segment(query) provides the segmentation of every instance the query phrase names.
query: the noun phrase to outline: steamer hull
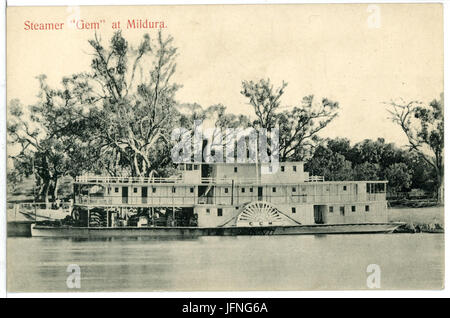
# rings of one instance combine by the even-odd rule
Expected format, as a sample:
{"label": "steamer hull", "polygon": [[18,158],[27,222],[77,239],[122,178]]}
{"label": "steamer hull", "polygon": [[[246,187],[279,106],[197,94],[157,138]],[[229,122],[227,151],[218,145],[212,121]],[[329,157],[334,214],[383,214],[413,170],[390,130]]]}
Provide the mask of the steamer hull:
{"label": "steamer hull", "polygon": [[63,237],[88,238],[131,237],[189,237],[212,236],[244,236],[253,235],[257,236],[266,235],[300,235],[323,234],[352,234],[375,233],[391,233],[403,223],[367,223],[365,224],[337,224],[315,225],[281,226],[239,227],[155,227],[128,227],[116,228],[100,227],[96,228],[80,227],[59,227],[45,226],[33,224],[31,227],[31,233],[33,237]]}

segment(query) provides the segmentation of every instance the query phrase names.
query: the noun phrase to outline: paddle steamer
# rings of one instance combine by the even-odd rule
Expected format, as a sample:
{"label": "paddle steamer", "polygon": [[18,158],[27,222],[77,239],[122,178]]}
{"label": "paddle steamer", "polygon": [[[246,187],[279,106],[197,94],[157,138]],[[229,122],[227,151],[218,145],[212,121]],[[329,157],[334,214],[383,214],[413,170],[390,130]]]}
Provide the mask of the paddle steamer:
{"label": "paddle steamer", "polygon": [[291,234],[364,233],[391,232],[401,224],[388,222],[386,194],[386,181],[325,181],[323,177],[311,176],[305,172],[303,162],[283,162],[274,168],[263,164],[249,163],[178,164],[178,174],[168,178],[144,177],[79,176],[74,181],[72,223],[58,226],[33,224],[32,236],[74,236],[78,237],[151,236],[252,235]]}

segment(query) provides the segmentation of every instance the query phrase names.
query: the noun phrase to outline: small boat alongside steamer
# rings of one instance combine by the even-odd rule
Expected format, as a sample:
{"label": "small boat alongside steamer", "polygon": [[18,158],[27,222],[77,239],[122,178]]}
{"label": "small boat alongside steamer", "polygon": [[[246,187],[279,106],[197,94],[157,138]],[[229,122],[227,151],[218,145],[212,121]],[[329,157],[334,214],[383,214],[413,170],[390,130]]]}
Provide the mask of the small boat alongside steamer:
{"label": "small boat alongside steamer", "polygon": [[[14,216],[14,219],[17,219],[17,215],[23,216],[22,219],[30,221],[62,220],[66,217],[71,215],[72,205],[70,202],[63,202],[56,205],[49,203],[34,203],[26,202],[24,203],[8,204],[8,215]],[[11,204],[11,210],[9,207]]]}
{"label": "small boat alongside steamer", "polygon": [[390,233],[403,223],[388,223],[386,192],[386,181],[325,181],[323,177],[311,176],[303,170],[303,162],[284,162],[275,167],[267,165],[252,163],[223,163],[179,164],[177,175],[167,178],[84,176],[77,177],[75,181],[71,221],[54,224],[36,223],[31,226],[32,236],[68,237],[123,237],[127,236],[164,237],[228,236],[245,235],[292,235],[315,234],[370,233]]}

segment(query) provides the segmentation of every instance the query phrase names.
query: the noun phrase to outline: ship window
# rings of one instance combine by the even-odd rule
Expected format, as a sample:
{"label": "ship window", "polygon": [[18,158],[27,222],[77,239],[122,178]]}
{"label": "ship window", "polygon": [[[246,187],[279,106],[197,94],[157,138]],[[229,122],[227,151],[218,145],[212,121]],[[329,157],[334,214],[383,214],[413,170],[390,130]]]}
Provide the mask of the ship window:
{"label": "ship window", "polygon": [[352,212],[356,212],[356,206],[352,206],[351,209]]}
{"label": "ship window", "polygon": [[207,215],[208,214],[210,214],[210,209],[208,207],[206,210]]}
{"label": "ship window", "polygon": [[191,171],[192,169],[192,164],[187,164],[186,169],[187,170]]}
{"label": "ship window", "polygon": [[272,189],[272,193],[273,191],[275,194],[276,190],[276,187],[273,187]]}
{"label": "ship window", "polygon": [[119,192],[119,188],[117,187],[115,187],[115,191],[114,189],[115,193],[117,193]]}
{"label": "ship window", "polygon": [[283,166],[281,166],[281,172],[284,172],[285,171],[285,167]]}
{"label": "ship window", "polygon": [[217,216],[219,216],[219,217],[223,215],[223,209],[222,208],[218,208],[217,211]]}
{"label": "ship window", "polygon": [[253,192],[253,188],[251,186],[249,189],[250,192]]}
{"label": "ship window", "polygon": [[333,213],[334,211],[333,206],[330,206],[329,209],[329,213]]}
{"label": "ship window", "polygon": [[365,211],[368,212],[369,212],[370,208],[369,205],[366,205],[365,207]]}
{"label": "ship window", "polygon": [[228,193],[228,188],[224,188],[224,192],[227,193]]}
{"label": "ship window", "polygon": [[292,207],[292,213],[296,213],[296,208],[294,207]]}
{"label": "ship window", "polygon": [[176,193],[176,188],[174,187],[172,187],[172,193]]}
{"label": "ship window", "polygon": [[198,170],[198,165],[194,165],[194,170]]}
{"label": "ship window", "polygon": [[136,193],[138,192],[138,189],[137,188],[133,188],[133,192]]}
{"label": "ship window", "polygon": [[296,192],[296,187],[292,187],[292,192]]}
{"label": "ship window", "polygon": [[152,192],[155,193],[156,193],[156,188],[152,188]]}
{"label": "ship window", "polygon": [[190,189],[190,193],[194,193],[194,188],[192,186]]}
{"label": "ship window", "polygon": [[340,208],[340,213],[341,215],[345,215],[345,208],[346,207],[342,206]]}
{"label": "ship window", "polygon": [[293,166],[293,171],[296,172],[297,171],[297,167],[295,166]]}
{"label": "ship window", "polygon": [[242,188],[241,191],[243,193],[245,193],[245,188]]}
{"label": "ship window", "polygon": [[236,167],[234,167],[234,173],[237,173],[238,172],[238,168]]}

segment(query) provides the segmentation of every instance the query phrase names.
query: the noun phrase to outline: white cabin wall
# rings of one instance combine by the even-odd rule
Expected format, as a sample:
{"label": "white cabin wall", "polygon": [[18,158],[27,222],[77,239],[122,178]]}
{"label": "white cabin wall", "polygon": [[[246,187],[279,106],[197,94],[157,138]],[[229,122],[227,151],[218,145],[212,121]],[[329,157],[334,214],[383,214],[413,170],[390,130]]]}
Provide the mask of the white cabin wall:
{"label": "white cabin wall", "polygon": [[122,187],[118,185],[112,184],[113,185],[109,185],[110,191],[108,195],[110,200],[111,204],[121,204],[122,202],[122,196],[121,198],[122,192]]}
{"label": "white cabin wall", "polygon": [[232,191],[231,186],[216,186],[215,190],[216,200],[216,204],[221,205],[230,205],[231,203],[231,199]]}
{"label": "white cabin wall", "polygon": [[[302,183],[310,175],[304,172],[304,166],[303,162],[286,162],[278,164],[278,169],[273,169],[270,173],[266,166],[264,170],[259,164],[257,169],[256,164],[238,163],[233,164],[229,163],[217,164],[213,166],[212,177],[220,179],[225,178],[233,179],[238,182],[241,179],[254,179],[258,178],[262,181],[260,182],[268,184],[273,183],[277,184],[284,183]],[[261,173],[266,170],[269,173]],[[234,171],[236,167],[238,171]],[[280,167],[284,167],[284,170]]]}
{"label": "white cabin wall", "polygon": [[[215,227],[223,225],[226,222],[234,217],[236,217],[241,211],[239,207],[231,206],[223,207],[212,205],[206,205],[202,206],[196,206],[194,211],[198,216],[198,227]],[[218,216],[218,210],[220,207],[222,210],[222,216]],[[209,213],[206,211],[209,210]]]}
{"label": "white cabin wall", "polygon": [[[365,203],[341,204],[343,203],[330,204],[326,212],[327,223],[332,224],[355,223],[387,222],[388,222],[388,213],[387,209],[386,202],[363,202]],[[345,207],[345,214],[341,216],[340,207]],[[334,208],[332,214],[329,209],[330,205]],[[356,211],[352,213],[352,206],[355,206]],[[366,211],[366,206],[369,206],[369,211]]]}
{"label": "white cabin wall", "polygon": [[[282,183],[301,183],[305,181],[305,177],[309,174],[305,174],[304,170],[304,166],[303,162],[285,162],[281,163],[278,163],[278,169],[272,168],[272,172],[261,174],[261,183],[273,183],[277,184]],[[264,170],[268,171],[268,166],[266,166]]]}
{"label": "white cabin wall", "polygon": [[[193,185],[180,185],[176,184],[172,185],[150,185],[146,186],[138,185],[110,185],[110,191],[105,193],[105,201],[111,204],[123,204],[122,195],[123,187],[128,188],[128,200],[127,204],[133,205],[134,204],[143,204],[156,205],[160,204],[164,206],[181,205],[196,205],[197,191],[198,191],[197,186]],[[142,195],[142,188],[147,186],[147,195],[146,200],[143,200]],[[172,192],[172,188],[175,188],[175,192]],[[156,192],[152,192],[154,188]],[[133,191],[136,187],[136,192]],[[193,192],[190,192],[192,188]]]}
{"label": "white cabin wall", "polygon": [[[256,178],[256,168],[254,164],[242,164],[238,163],[232,164],[225,163],[223,164],[217,164],[213,166],[212,175],[213,178],[219,178],[217,179],[227,178],[236,180],[243,179],[247,179]],[[235,172],[235,168],[238,170]]]}
{"label": "white cabin wall", "polygon": [[[309,225],[314,224],[314,214],[313,205],[307,204],[284,204],[276,207],[282,212],[282,213],[300,223],[303,225]],[[295,208],[295,213],[293,213],[292,208]]]}
{"label": "white cabin wall", "polygon": [[190,171],[183,171],[183,175],[182,173],[183,178],[183,182],[192,184],[193,183],[201,183],[201,170],[194,170]]}

